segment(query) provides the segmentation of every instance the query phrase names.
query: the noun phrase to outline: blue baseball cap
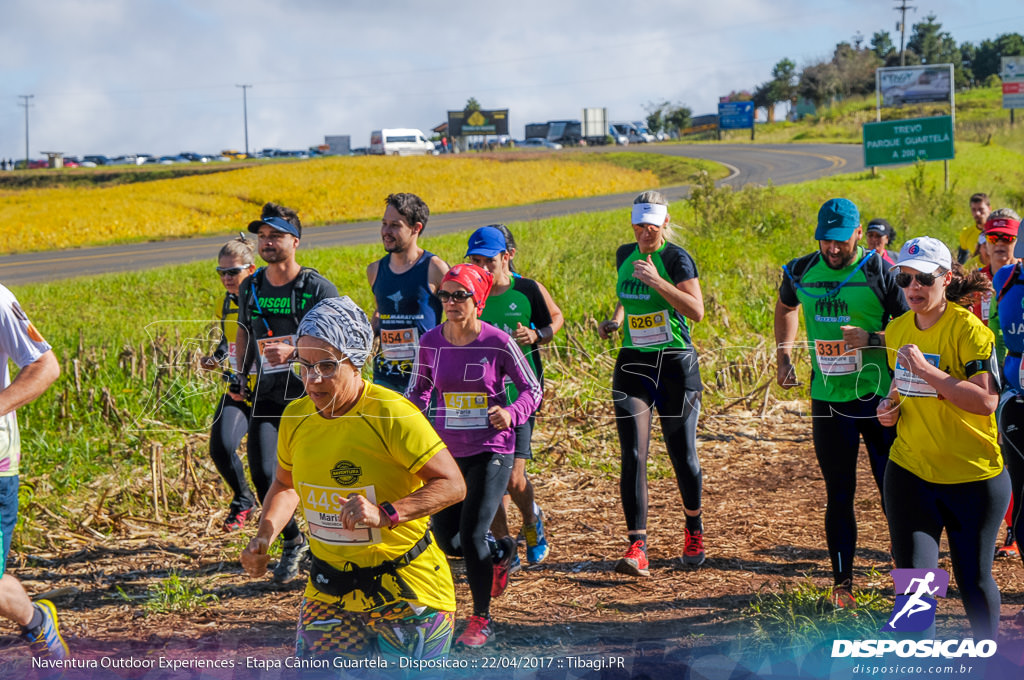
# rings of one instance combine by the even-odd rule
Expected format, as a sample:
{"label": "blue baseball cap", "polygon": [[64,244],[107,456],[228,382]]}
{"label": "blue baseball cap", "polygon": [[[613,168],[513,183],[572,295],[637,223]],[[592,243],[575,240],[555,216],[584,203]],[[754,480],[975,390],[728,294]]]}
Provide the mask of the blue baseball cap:
{"label": "blue baseball cap", "polygon": [[278,231],[290,234],[296,238],[301,238],[301,233],[300,229],[288,221],[280,217],[272,216],[251,222],[248,226],[248,230],[252,233],[258,233],[260,226],[267,225]]}
{"label": "blue baseball cap", "polygon": [[478,229],[469,238],[466,256],[477,255],[488,257],[494,257],[499,254],[507,251],[507,243],[504,234],[497,228],[490,226],[486,226]]}
{"label": "blue baseball cap", "polygon": [[815,234],[815,240],[848,241],[853,235],[860,223],[859,211],[854,203],[844,198],[834,198],[825,202],[819,210],[817,228]]}

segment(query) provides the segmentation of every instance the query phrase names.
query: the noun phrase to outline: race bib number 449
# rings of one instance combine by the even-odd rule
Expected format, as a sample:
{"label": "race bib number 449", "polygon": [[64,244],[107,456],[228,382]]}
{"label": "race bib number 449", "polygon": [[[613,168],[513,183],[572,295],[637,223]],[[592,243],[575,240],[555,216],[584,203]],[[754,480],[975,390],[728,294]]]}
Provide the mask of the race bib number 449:
{"label": "race bib number 449", "polygon": [[343,527],[340,517],[341,508],[347,501],[349,496],[354,493],[364,496],[372,503],[376,504],[375,490],[373,486],[354,488],[324,487],[300,482],[299,489],[302,509],[312,536],[325,543],[340,545],[363,545],[379,543],[381,538],[379,529],[359,525],[350,530]]}

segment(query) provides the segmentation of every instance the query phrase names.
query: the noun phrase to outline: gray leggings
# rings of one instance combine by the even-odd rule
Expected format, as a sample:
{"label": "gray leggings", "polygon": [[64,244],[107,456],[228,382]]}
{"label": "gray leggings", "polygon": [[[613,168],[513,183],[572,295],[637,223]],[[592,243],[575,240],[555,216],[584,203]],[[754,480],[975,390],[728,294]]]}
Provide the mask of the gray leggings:
{"label": "gray leggings", "polygon": [[937,568],[941,533],[946,530],[950,550],[953,572],[975,639],[996,639],[1000,612],[1000,593],[992,575],[993,546],[1010,498],[1010,481],[1005,469],[997,476],[987,480],[952,484],[938,484],[925,481],[890,460],[884,474],[884,495],[896,568]]}

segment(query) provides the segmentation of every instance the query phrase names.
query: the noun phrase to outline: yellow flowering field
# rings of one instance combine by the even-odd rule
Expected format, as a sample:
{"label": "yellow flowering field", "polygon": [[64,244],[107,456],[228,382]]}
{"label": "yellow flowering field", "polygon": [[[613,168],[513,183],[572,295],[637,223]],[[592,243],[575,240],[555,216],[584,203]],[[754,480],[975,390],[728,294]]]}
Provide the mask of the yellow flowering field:
{"label": "yellow flowering field", "polygon": [[420,195],[436,213],[525,204],[549,200],[643,190],[658,185],[656,175],[647,171],[636,171],[604,163],[551,159],[501,161],[458,156],[454,157],[359,157],[327,158],[246,168],[234,171],[106,187],[30,189],[0,193],[0,253],[64,248],[119,242],[232,232],[256,218],[263,203],[274,201],[297,209],[304,226],[379,218],[387,193],[410,192]]}

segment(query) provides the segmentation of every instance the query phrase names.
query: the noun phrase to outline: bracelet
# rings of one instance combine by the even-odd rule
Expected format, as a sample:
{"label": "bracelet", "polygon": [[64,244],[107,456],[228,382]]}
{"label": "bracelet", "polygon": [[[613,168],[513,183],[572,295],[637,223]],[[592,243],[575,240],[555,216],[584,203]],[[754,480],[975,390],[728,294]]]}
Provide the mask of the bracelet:
{"label": "bracelet", "polygon": [[384,501],[379,504],[378,507],[388,519],[390,524],[389,528],[393,528],[401,522],[397,511],[391,503]]}

